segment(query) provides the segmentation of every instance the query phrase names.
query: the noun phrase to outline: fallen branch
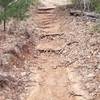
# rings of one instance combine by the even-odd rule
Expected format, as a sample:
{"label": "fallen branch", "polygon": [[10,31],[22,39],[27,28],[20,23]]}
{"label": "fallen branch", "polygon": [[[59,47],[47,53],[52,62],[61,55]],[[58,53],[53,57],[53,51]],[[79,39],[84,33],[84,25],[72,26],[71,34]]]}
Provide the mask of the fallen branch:
{"label": "fallen branch", "polygon": [[70,15],[75,16],[80,16],[84,13],[82,11],[78,10],[72,10],[72,8],[70,11]]}
{"label": "fallen branch", "polygon": [[93,12],[83,12],[84,15],[90,17],[99,19],[100,18],[100,14]]}
{"label": "fallen branch", "polygon": [[95,18],[99,19],[100,18],[100,14],[99,13],[91,12],[86,12],[79,10],[72,10],[71,8],[70,13],[70,15],[77,16],[85,16]]}

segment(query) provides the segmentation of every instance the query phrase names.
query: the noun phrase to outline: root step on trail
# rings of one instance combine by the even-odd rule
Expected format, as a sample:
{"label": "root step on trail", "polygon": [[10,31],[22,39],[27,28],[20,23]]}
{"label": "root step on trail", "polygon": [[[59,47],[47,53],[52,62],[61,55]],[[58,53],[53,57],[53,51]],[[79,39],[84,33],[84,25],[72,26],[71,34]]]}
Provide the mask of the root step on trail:
{"label": "root step on trail", "polygon": [[40,41],[40,43],[36,46],[36,50],[43,51],[56,51],[54,52],[59,51],[64,47],[64,44],[65,46],[64,41],[59,40],[61,41],[57,40],[44,41],[46,40],[42,41]]}

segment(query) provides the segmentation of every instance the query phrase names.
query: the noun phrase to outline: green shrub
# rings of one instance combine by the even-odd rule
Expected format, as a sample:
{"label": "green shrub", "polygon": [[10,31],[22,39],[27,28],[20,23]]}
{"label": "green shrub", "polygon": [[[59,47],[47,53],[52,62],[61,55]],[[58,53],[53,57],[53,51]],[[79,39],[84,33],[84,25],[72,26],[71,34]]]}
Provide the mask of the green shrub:
{"label": "green shrub", "polygon": [[95,11],[100,13],[100,0],[91,0],[93,6],[95,10]]}
{"label": "green shrub", "polygon": [[4,31],[6,31],[6,23],[8,19],[13,17],[14,18],[22,20],[25,16],[26,18],[26,12],[27,12],[29,7],[30,7],[31,4],[36,2],[36,0],[16,0],[18,1],[12,0],[0,0],[0,7],[2,7],[2,10],[0,10],[0,22],[4,22]]}

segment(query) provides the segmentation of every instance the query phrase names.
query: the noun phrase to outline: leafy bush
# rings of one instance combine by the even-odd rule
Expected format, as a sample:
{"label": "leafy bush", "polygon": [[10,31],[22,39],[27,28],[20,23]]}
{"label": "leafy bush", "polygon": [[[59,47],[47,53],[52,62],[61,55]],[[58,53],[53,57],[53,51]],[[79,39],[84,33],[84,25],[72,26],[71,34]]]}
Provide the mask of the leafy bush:
{"label": "leafy bush", "polygon": [[[29,5],[33,3],[33,1],[33,0],[16,0],[18,1],[12,0],[0,0],[0,6],[2,10],[0,12],[0,21],[2,22],[3,20],[4,24],[4,32],[6,29],[6,20],[7,20],[12,17],[15,18],[19,19],[23,19],[25,16],[26,15],[26,11],[27,11],[29,6],[31,6]],[[34,0],[34,2],[37,1],[35,0]]]}
{"label": "leafy bush", "polygon": [[91,0],[93,6],[95,10],[95,11],[100,13],[100,0]]}

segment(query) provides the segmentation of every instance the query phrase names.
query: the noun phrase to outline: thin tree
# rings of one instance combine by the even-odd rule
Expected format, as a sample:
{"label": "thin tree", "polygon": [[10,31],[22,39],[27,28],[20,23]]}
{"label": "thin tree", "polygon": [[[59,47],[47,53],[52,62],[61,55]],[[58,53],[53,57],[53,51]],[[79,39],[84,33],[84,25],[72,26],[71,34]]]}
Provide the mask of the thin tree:
{"label": "thin tree", "polygon": [[22,20],[25,16],[25,15],[28,10],[29,5],[30,7],[30,3],[31,5],[33,0],[0,0],[0,5],[2,8],[0,9],[2,9],[0,13],[0,21],[2,22],[3,20],[4,25],[3,23],[4,29],[5,32],[6,30],[6,24],[8,19],[13,17],[14,18],[21,19]]}
{"label": "thin tree", "polygon": [[2,7],[3,11],[1,13],[1,17],[0,15],[1,19],[2,21],[3,19],[4,25],[4,32],[6,29],[6,21],[7,17],[6,12],[7,8],[9,5],[13,0],[0,0],[0,6]]}

